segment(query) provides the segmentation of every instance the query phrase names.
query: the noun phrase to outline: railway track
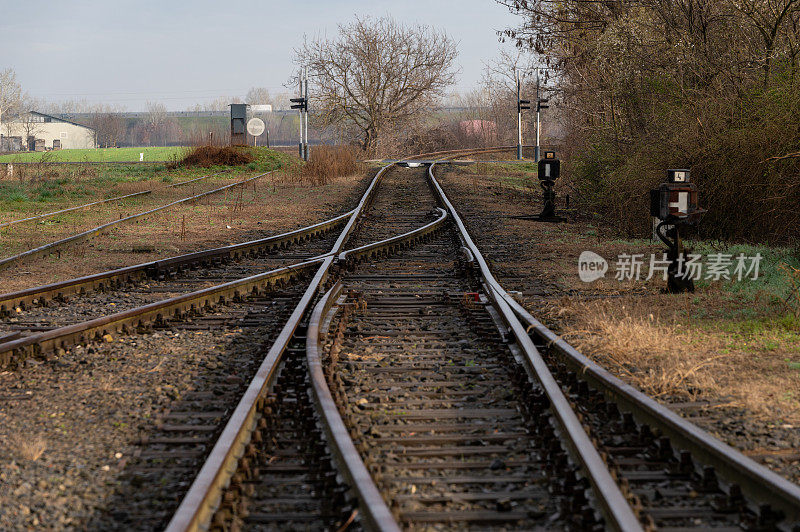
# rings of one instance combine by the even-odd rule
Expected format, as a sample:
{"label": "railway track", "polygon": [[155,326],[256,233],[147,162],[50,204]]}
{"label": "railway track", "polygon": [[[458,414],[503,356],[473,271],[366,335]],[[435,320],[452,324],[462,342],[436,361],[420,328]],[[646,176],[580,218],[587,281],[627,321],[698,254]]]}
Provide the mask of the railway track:
{"label": "railway track", "polygon": [[[222,528],[303,528],[305,522],[335,528],[348,524],[387,530],[401,528],[603,528],[718,529],[792,527],[798,490],[753,464],[746,488],[725,478],[730,470],[709,464],[701,446],[685,444],[655,421],[645,425],[606,389],[581,378],[554,355],[553,339],[542,340],[542,324],[529,322],[517,303],[497,284],[459,220],[445,220],[413,247],[398,240],[397,234],[435,219],[437,204],[457,216],[437,184],[425,195],[427,184],[419,170],[388,173],[352,241],[356,251],[339,254],[340,264],[327,283],[336,282],[311,312],[309,306],[296,308],[294,330],[285,347],[272,350],[282,379],[292,383],[286,399],[292,405],[307,387],[315,398],[314,423],[294,421],[282,401],[283,388],[264,378],[250,399],[252,432],[228,423],[227,432],[239,431],[240,448],[231,453],[232,440],[220,441],[170,524],[171,531],[210,525]],[[733,449],[724,449],[731,462],[739,459]],[[342,481],[331,481],[331,463]],[[239,455],[245,467],[230,468]],[[770,495],[757,492],[773,482]],[[389,249],[364,243],[383,241]],[[305,343],[307,361],[298,356]]]}
{"label": "railway track", "polygon": [[[21,223],[39,220],[77,210],[85,209],[102,204],[151,194],[157,189],[150,189],[142,191],[115,197],[113,197],[55,211],[37,215],[21,219],[11,220],[6,222],[0,223],[0,229]],[[221,174],[227,172],[227,169],[213,174],[209,174],[195,178],[164,186],[163,189],[178,187],[204,180]]]}
{"label": "railway track", "polygon": [[[266,172],[226,185],[215,188],[211,190],[179,199],[152,209],[123,217],[63,238],[4,258],[0,258],[0,271],[30,258],[55,251],[69,245],[89,239],[102,233],[110,227],[159,212],[172,207],[195,201],[201,198],[235,188],[244,186],[249,183],[277,171],[277,170]],[[202,178],[188,181],[193,182]],[[186,183],[179,183],[175,186],[185,184]]]}
{"label": "railway track", "polygon": [[[325,235],[347,223],[352,211],[326,221],[280,235],[220,248],[206,250],[0,295],[0,315],[4,320],[0,325],[0,368],[13,367],[27,358],[62,351],[71,345],[117,332],[126,332],[161,320],[171,312],[183,313],[196,311],[199,306],[211,306],[230,297],[239,297],[244,291],[269,288],[273,282],[292,280],[299,270],[304,271],[315,265],[301,261],[323,253],[329,248],[329,241],[306,243],[306,250],[294,253],[286,251],[288,247]],[[265,174],[199,195],[214,193],[265,175]],[[282,259],[276,260],[267,254],[280,250]],[[246,276],[269,269],[266,274]],[[420,155],[429,156],[452,151]],[[198,274],[198,267],[206,271]],[[66,240],[55,244],[67,244]]]}
{"label": "railway track", "polygon": [[[385,168],[379,172],[325,255],[290,270],[309,282],[284,286],[272,295],[237,284],[235,303],[185,322],[170,322],[173,327],[238,327],[248,330],[242,352],[231,360],[232,367],[246,367],[247,379],[234,383],[209,379],[162,416],[129,473],[137,478],[96,521],[101,528],[234,529],[569,529],[794,530],[800,522],[800,488],[766,470],[594,365],[532,317],[499,285],[434,176],[434,167],[418,169]],[[137,489],[163,478],[164,487],[151,491]]]}
{"label": "railway track", "polygon": [[332,222],[320,227],[318,232],[305,228],[262,240],[236,255],[229,249],[235,246],[220,249],[215,252],[207,251],[124,268],[124,277],[118,270],[96,274],[83,283],[72,280],[46,287],[0,296],[0,309],[4,306],[1,302],[6,301],[9,308],[4,310],[5,318],[0,325],[0,336],[16,333],[18,338],[25,338],[37,332],[44,332],[108,314],[126,310],[268,271],[306,261],[327,252],[336,237],[332,230],[341,225],[347,215],[334,218]]}

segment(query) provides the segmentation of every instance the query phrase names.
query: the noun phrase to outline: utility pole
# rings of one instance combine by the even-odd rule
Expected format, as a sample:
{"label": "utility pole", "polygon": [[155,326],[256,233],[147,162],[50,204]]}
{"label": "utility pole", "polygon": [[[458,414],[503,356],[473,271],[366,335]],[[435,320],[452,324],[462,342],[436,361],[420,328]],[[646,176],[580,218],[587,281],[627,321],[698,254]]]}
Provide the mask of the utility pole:
{"label": "utility pole", "polygon": [[522,138],[521,123],[522,125],[521,116],[520,93],[520,76],[518,71],[515,71],[516,83],[516,90],[518,113],[518,132],[517,155],[517,159],[520,160],[522,159]]}
{"label": "utility pole", "polygon": [[518,161],[523,159],[522,128],[521,111],[524,109],[530,109],[530,101],[521,99],[521,80],[519,71],[515,71],[517,90],[517,92],[518,124],[518,133],[517,156]]}
{"label": "utility pole", "polygon": [[541,127],[540,122],[540,115],[541,109],[549,108],[548,104],[549,100],[541,97],[540,80],[540,68],[537,68],[537,94],[536,125],[536,134],[535,157],[535,161],[539,161],[540,157],[540,131]]}
{"label": "utility pole", "polygon": [[307,130],[308,122],[307,117],[308,105],[307,94],[308,96],[307,77],[307,69],[304,68],[299,77],[299,87],[300,97],[289,99],[292,102],[291,109],[298,109],[300,112],[300,134],[299,155],[304,160],[308,161]]}
{"label": "utility pole", "polygon": [[303,157],[306,162],[309,158],[309,151],[308,118],[308,78],[307,67],[304,67],[303,73],[304,83],[304,93],[303,95],[305,104],[304,115],[305,141]]}
{"label": "utility pole", "polygon": [[538,163],[540,156],[540,90],[540,71],[537,67],[537,99],[536,122],[536,142],[534,154],[534,160]]}

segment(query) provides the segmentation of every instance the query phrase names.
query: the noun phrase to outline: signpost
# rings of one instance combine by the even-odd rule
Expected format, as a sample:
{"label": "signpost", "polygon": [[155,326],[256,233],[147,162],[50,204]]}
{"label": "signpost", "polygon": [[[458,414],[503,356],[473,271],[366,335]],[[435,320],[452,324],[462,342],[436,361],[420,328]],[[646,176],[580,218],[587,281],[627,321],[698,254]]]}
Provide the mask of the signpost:
{"label": "signpost", "polygon": [[251,118],[247,123],[247,131],[250,135],[254,137],[254,146],[256,146],[257,137],[263,134],[265,130],[265,123],[259,118]]}

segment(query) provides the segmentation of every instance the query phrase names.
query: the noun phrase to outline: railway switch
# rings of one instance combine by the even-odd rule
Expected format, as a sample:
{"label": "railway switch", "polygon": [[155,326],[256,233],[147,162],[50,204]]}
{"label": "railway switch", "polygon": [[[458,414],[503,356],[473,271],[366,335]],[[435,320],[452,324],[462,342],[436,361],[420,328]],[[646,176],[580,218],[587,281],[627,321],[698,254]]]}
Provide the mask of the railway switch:
{"label": "railway switch", "polygon": [[667,258],[671,261],[667,270],[668,280],[668,293],[694,292],[694,284],[687,271],[683,270],[681,266],[685,263],[687,253],[680,234],[687,228],[698,224],[706,210],[698,207],[698,191],[696,185],[690,182],[690,169],[668,169],[667,174],[667,182],[660,185],[658,189],[651,190],[650,197],[650,214],[659,220],[656,230],[657,237],[668,246]]}
{"label": "railway switch", "polygon": [[555,222],[567,221],[564,217],[556,215],[555,208],[555,203],[556,195],[554,190],[555,180],[559,178],[560,174],[560,160],[556,158],[554,151],[546,151],[543,158],[538,161],[538,176],[543,193],[544,206],[542,212],[535,218],[540,221]]}

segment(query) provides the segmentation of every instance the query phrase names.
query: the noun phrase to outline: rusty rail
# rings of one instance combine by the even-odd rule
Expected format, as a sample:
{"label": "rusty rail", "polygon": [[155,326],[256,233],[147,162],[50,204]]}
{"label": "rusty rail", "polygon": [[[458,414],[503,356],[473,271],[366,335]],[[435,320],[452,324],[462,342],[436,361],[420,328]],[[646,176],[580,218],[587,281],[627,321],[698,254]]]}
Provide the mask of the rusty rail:
{"label": "rusty rail", "polygon": [[438,208],[439,216],[436,220],[414,231],[414,235],[413,239],[409,240],[408,234],[403,234],[376,242],[345,251],[339,254],[338,260],[344,262],[357,260],[369,256],[374,256],[379,252],[383,252],[390,253],[411,245],[426,236],[435,232],[441,228],[448,216],[448,214],[444,209]]}
{"label": "rusty rail", "polygon": [[581,467],[591,485],[595,499],[606,520],[608,526],[617,530],[642,530],[641,525],[632,509],[579,420],[531,339],[527,336],[525,328],[502,296],[503,289],[495,279],[481,253],[473,241],[454,207],[445,194],[434,175],[435,162],[429,167],[428,176],[435,193],[451,215],[464,246],[477,264],[487,290],[487,294],[505,323],[509,326],[516,341],[524,356],[526,369],[541,385],[550,402],[550,407],[572,456]]}
{"label": "rusty rail", "polygon": [[161,211],[165,209],[223,191],[234,187],[243,185],[261,177],[270,174],[278,170],[263,173],[238,182],[221,187],[192,196],[177,200],[148,211],[128,216],[93,228],[47,244],[26,251],[0,260],[0,271],[13,264],[34,256],[60,248],[68,244],[87,239],[99,234],[106,229],[112,226]]}
{"label": "rusty rail", "polygon": [[325,260],[333,260],[329,259],[317,258],[301,263],[218,285],[109,315],[12,340],[0,344],[0,368],[13,367],[29,356],[36,356],[47,353],[114,332],[126,332],[152,323],[156,323],[170,315],[180,316],[185,313],[223,303],[229,298],[236,299],[251,293],[270,289],[275,283],[292,281],[302,273]]}
{"label": "rusty rail", "polygon": [[[635,388],[625,383],[586,357],[527,312],[491,275],[488,267],[454,208],[433,176],[433,164],[429,170],[429,176],[464,237],[467,251],[479,262],[482,272],[489,272],[487,283],[491,293],[525,325],[525,336],[543,349],[553,352],[579,375],[621,408],[631,413],[639,421],[660,429],[666,435],[696,456],[701,463],[714,466],[727,481],[737,483],[744,493],[756,501],[773,506],[783,512],[788,523],[787,529],[800,523],[800,487],[745,456]],[[754,513],[758,515],[758,509],[753,508]],[[540,364],[545,364],[539,355]],[[520,336],[515,328],[515,335]]]}
{"label": "rusty rail", "polygon": [[325,221],[285,233],[242,243],[185,254],[72,279],[4,294],[0,294],[0,316],[16,307],[24,308],[29,305],[53,298],[60,298],[79,293],[144,278],[154,273],[168,271],[214,259],[236,259],[265,248],[271,249],[324,233],[344,224],[353,211],[348,212]]}
{"label": "rusty rail", "polygon": [[[203,530],[207,529],[215,511],[218,507],[224,490],[235,473],[238,461],[243,455],[258,421],[259,405],[273,386],[283,353],[309,307],[329,273],[335,257],[339,253],[349,237],[365,207],[372,201],[373,195],[380,178],[393,164],[380,168],[344,229],[307,288],[300,301],[269,351],[243,396],[202,468],[166,529],[169,532]],[[395,246],[419,238],[422,232],[429,234],[434,224],[441,223],[445,218],[440,219],[415,230],[384,241],[378,248]]]}
{"label": "rusty rail", "polygon": [[[152,189],[92,202],[73,207],[39,215],[31,217],[0,223],[0,229],[13,225],[25,222],[46,218],[60,214],[114,201],[150,194],[157,189]],[[226,171],[216,173],[165,186],[163,189],[181,186],[201,180],[207,179],[226,172]]]}
{"label": "rusty rail", "polygon": [[800,525],[800,487],[747,457],[640,391],[624,382],[579,352],[573,347],[538,321],[529,313],[509,294],[503,291],[501,295],[513,310],[527,326],[528,333],[536,342],[554,353],[592,386],[643,423],[656,427],[684,448],[688,449],[704,463],[715,467],[724,478],[741,486],[743,492],[754,500],[773,505],[784,513],[788,521]]}
{"label": "rusty rail", "polygon": [[320,342],[325,333],[320,326],[321,322],[326,321],[341,291],[341,284],[337,282],[318,302],[312,313],[307,332],[306,354],[313,394],[332,453],[339,465],[338,469],[357,496],[361,515],[370,530],[379,530],[387,532],[399,532],[400,528],[373,480],[351,438],[328,386],[322,367]]}
{"label": "rusty rail", "polygon": [[317,293],[319,288],[327,277],[336,253],[340,252],[355,226],[357,219],[371,200],[380,178],[392,165],[387,165],[378,171],[350,217],[347,224],[318,269],[300,300],[265,357],[201,469],[167,527],[166,531],[203,530],[207,529],[215,511],[218,507],[225,487],[229,484],[256,426],[260,404],[274,384],[282,356],[303,317]]}

